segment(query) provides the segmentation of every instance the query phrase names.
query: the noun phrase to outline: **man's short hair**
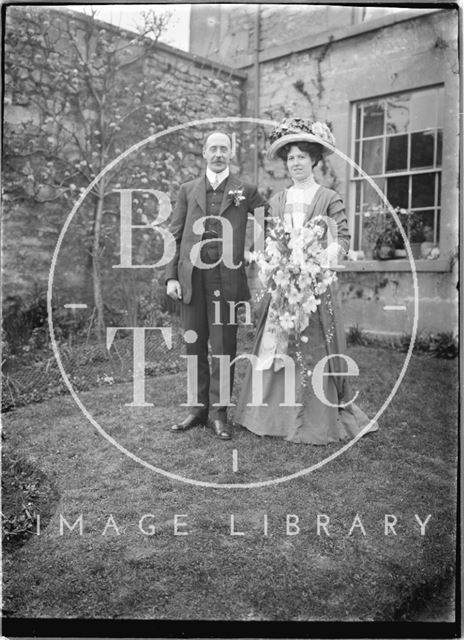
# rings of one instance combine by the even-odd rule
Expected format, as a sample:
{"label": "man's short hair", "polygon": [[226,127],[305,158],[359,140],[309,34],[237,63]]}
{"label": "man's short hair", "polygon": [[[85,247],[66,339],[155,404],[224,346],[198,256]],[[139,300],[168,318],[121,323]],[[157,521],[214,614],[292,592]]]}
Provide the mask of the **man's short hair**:
{"label": "man's short hair", "polygon": [[205,149],[207,141],[209,137],[215,134],[219,134],[224,135],[229,139],[230,146],[232,149],[232,141],[231,136],[227,133],[223,131],[219,130],[215,130],[206,134],[203,140],[203,147],[201,148]]}

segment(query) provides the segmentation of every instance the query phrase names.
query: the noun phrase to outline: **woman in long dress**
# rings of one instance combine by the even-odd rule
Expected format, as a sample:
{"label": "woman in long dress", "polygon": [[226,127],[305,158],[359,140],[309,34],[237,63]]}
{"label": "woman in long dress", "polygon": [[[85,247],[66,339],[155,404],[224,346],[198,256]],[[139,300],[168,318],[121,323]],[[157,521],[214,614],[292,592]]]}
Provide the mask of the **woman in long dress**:
{"label": "woman in long dress", "polygon": [[[253,350],[256,359],[248,365],[235,414],[235,422],[258,435],[277,436],[291,442],[321,445],[352,438],[369,423],[369,418],[354,402],[347,374],[354,375],[357,366],[345,358],[346,346],[344,330],[335,286],[331,285],[321,297],[321,302],[316,311],[309,314],[308,325],[301,334],[298,348],[293,345],[291,332],[282,339],[282,332],[276,332],[270,313],[271,296],[268,292],[263,299]],[[335,241],[326,243],[322,260],[330,264],[341,259],[348,250],[350,238],[343,202],[336,192],[316,183],[312,169],[334,149],[334,139],[326,124],[309,122],[299,118],[281,123],[270,136],[269,158],[278,156],[285,162],[294,186],[275,195],[270,201],[271,215],[279,217],[284,225],[298,229],[308,225],[317,215],[328,216],[336,227]],[[285,359],[277,355],[283,353],[292,357],[295,366],[294,401],[288,406]],[[262,376],[262,396],[255,407],[257,389],[253,387],[257,374]],[[374,431],[379,427],[374,423],[368,431]]]}

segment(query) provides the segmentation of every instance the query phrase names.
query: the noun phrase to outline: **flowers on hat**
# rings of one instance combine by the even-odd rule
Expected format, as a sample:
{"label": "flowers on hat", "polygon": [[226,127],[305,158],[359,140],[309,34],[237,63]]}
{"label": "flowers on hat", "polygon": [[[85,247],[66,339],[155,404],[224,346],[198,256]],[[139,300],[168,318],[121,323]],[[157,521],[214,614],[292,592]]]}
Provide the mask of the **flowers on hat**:
{"label": "flowers on hat", "polygon": [[271,144],[277,140],[289,134],[294,134],[307,133],[316,136],[329,145],[335,146],[335,139],[327,124],[322,122],[312,122],[311,120],[297,117],[292,118],[285,118],[271,133],[269,139]]}

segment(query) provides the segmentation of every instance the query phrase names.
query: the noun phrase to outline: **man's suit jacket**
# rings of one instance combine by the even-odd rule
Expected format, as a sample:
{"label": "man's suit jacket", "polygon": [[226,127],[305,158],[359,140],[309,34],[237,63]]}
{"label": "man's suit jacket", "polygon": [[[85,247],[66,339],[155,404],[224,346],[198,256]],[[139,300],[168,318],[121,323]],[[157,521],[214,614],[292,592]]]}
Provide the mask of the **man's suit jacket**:
{"label": "man's suit jacket", "polygon": [[[242,263],[240,267],[234,269],[226,267],[221,259],[220,265],[222,288],[222,293],[227,300],[236,302],[240,300],[248,300],[250,296],[244,264],[244,250],[248,213],[253,213],[256,208],[267,205],[259,193],[256,186],[245,182],[230,174],[226,181],[222,203],[219,215],[228,220],[232,228],[233,236],[233,264]],[[171,230],[176,242],[176,253],[166,268],[166,280],[173,278],[179,280],[182,290],[182,301],[186,304],[190,303],[192,296],[192,275],[193,265],[189,255],[193,246],[201,241],[203,235],[193,233],[193,225],[196,220],[207,215],[206,194],[206,177],[204,173],[200,178],[195,179],[181,185],[171,224]],[[229,195],[229,191],[241,189],[245,199],[235,206],[233,196]]]}

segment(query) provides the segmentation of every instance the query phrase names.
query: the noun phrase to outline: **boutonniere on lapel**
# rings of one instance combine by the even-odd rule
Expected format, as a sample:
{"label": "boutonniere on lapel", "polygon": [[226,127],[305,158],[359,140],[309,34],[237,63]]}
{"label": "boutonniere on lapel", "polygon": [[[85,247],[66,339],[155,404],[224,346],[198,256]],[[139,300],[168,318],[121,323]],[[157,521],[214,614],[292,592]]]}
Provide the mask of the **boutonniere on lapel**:
{"label": "boutonniere on lapel", "polygon": [[228,195],[229,197],[233,198],[234,206],[237,207],[241,204],[239,203],[247,198],[243,195],[243,188],[235,188],[237,189],[229,190]]}

